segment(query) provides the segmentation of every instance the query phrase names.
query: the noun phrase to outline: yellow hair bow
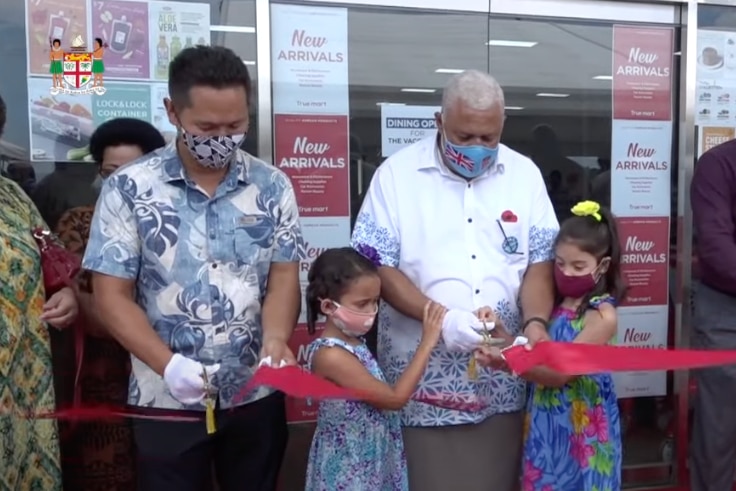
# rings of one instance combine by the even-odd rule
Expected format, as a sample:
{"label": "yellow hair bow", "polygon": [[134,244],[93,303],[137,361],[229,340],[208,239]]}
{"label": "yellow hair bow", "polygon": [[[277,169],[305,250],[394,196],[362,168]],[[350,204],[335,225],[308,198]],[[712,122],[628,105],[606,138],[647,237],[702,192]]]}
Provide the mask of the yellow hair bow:
{"label": "yellow hair bow", "polygon": [[601,208],[598,202],[592,201],[583,201],[578,203],[574,207],[570,208],[572,213],[577,216],[593,216],[599,223],[602,219],[600,212],[599,214]]}

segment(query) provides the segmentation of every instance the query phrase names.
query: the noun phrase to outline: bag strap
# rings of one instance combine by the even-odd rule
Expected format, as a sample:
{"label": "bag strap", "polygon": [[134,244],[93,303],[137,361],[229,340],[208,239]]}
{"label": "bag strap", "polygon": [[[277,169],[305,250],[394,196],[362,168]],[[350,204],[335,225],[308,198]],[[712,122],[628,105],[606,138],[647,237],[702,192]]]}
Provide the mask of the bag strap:
{"label": "bag strap", "polygon": [[[85,337],[84,325],[78,317],[71,327],[73,331],[74,341],[74,350],[75,368],[72,404],[72,411],[74,412],[82,408],[81,378],[84,359]],[[55,235],[50,231],[43,228],[37,227],[32,230],[32,234],[36,242],[42,256],[49,250],[54,242]],[[55,270],[57,275],[63,282],[68,287],[77,292],[78,286],[73,279],[69,277],[69,272],[63,267],[55,262],[49,262]],[[69,431],[73,432],[79,422],[72,419],[69,425]]]}
{"label": "bag strap", "polygon": [[[83,323],[78,316],[76,321],[72,323],[71,329],[73,330],[74,342],[74,347],[75,371],[73,388],[72,411],[79,410],[82,406],[81,378],[84,359],[85,337],[85,331]],[[67,286],[76,292],[78,287],[74,281],[67,276],[67,271],[58,264],[54,263],[54,267],[59,275]],[[72,419],[69,424],[70,433],[76,429],[78,421]]]}
{"label": "bag strap", "polygon": [[84,359],[85,335],[83,324],[80,322],[75,322],[73,326],[75,361],[75,375],[73,389],[73,396],[72,409],[77,409],[81,408],[82,404],[81,377]]}
{"label": "bag strap", "polygon": [[[81,378],[84,359],[85,337],[85,332],[84,325],[79,318],[72,325],[74,340],[74,350],[75,368],[72,403],[72,411],[79,410],[82,406]],[[54,235],[48,230],[41,228],[34,228],[32,233],[42,255],[48,251],[54,242]],[[69,277],[69,272],[59,264],[55,262],[50,262],[55,270],[57,275],[64,283],[68,287],[77,292],[78,286],[74,280]],[[78,421],[71,420],[69,428],[70,432],[75,429]]]}

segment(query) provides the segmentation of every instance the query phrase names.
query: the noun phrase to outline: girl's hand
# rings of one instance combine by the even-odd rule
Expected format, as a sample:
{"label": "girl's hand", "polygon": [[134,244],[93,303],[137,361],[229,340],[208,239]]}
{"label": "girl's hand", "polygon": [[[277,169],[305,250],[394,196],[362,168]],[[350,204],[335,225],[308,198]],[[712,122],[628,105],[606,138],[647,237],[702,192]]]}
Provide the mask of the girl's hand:
{"label": "girl's hand", "polygon": [[496,314],[490,307],[484,306],[474,312],[474,313],[478,319],[488,324],[493,323],[495,326],[491,333],[491,337],[502,339],[509,343],[513,342],[514,337],[509,334],[500,318]]}
{"label": "girl's hand", "polygon": [[428,301],[424,308],[423,323],[423,334],[422,339],[432,343],[432,345],[436,345],[440,338],[442,330],[443,320],[447,310],[444,306],[432,301]]}
{"label": "girl's hand", "polygon": [[475,311],[474,314],[480,320],[484,322],[497,322],[496,315],[492,308],[488,306],[484,306]]}
{"label": "girl's hand", "polygon": [[509,372],[511,372],[504,358],[500,349],[496,347],[482,346],[473,353],[473,355],[476,361],[479,365],[497,370],[503,370]]}
{"label": "girl's hand", "polygon": [[497,329],[500,328],[505,330],[502,322],[491,308],[487,306],[484,306],[474,312],[474,315],[480,320],[488,324],[493,323]]}

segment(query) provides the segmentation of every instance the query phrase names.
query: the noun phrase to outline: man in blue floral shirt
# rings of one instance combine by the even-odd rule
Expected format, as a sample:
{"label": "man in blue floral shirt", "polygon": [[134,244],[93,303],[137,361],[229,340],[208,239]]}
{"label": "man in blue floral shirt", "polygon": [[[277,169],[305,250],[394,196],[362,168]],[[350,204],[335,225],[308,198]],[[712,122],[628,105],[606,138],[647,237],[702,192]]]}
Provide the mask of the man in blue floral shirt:
{"label": "man in blue floral shirt", "polygon": [[[286,344],[298,319],[300,304],[298,260],[304,249],[293,188],[283,172],[239,150],[249,126],[248,102],[252,87],[246,66],[233,52],[225,48],[200,46],[183,50],[170,65],[169,98],[165,102],[171,123],[178,127],[178,137],[173,143],[120,169],[105,182],[94,217],[83,266],[92,272],[93,298],[103,325],[133,355],[128,400],[130,405],[202,418],[195,422],[139,420],[135,422],[140,491],[199,491],[207,489],[213,464],[221,491],[273,491],[287,439],[283,396],[262,388],[244,399],[238,395],[263,358],[276,364],[296,362]],[[216,401],[216,434],[207,434],[203,411],[210,398]]]}

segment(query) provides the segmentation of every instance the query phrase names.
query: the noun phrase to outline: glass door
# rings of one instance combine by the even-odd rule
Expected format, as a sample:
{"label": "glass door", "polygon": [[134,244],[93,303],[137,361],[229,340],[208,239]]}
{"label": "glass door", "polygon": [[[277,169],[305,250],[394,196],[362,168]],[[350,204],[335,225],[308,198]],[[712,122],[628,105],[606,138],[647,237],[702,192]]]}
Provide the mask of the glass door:
{"label": "glass door", "polygon": [[[580,200],[591,199],[611,208],[619,221],[624,277],[629,289],[619,308],[618,345],[663,348],[674,345],[674,292],[670,292],[670,278],[674,278],[676,236],[677,184],[675,132],[677,90],[679,78],[679,34],[673,6],[601,2],[558,1],[554,2],[492,0],[487,41],[490,73],[498,78],[505,91],[507,116],[503,143],[532,158],[547,181],[548,191],[560,221],[571,216],[570,208]],[[626,488],[670,484],[674,476],[674,446],[677,401],[672,372],[616,374],[615,381],[621,418],[624,464],[623,481]],[[592,416],[584,413],[580,420],[591,425]],[[641,253],[645,242],[648,254]]]}

